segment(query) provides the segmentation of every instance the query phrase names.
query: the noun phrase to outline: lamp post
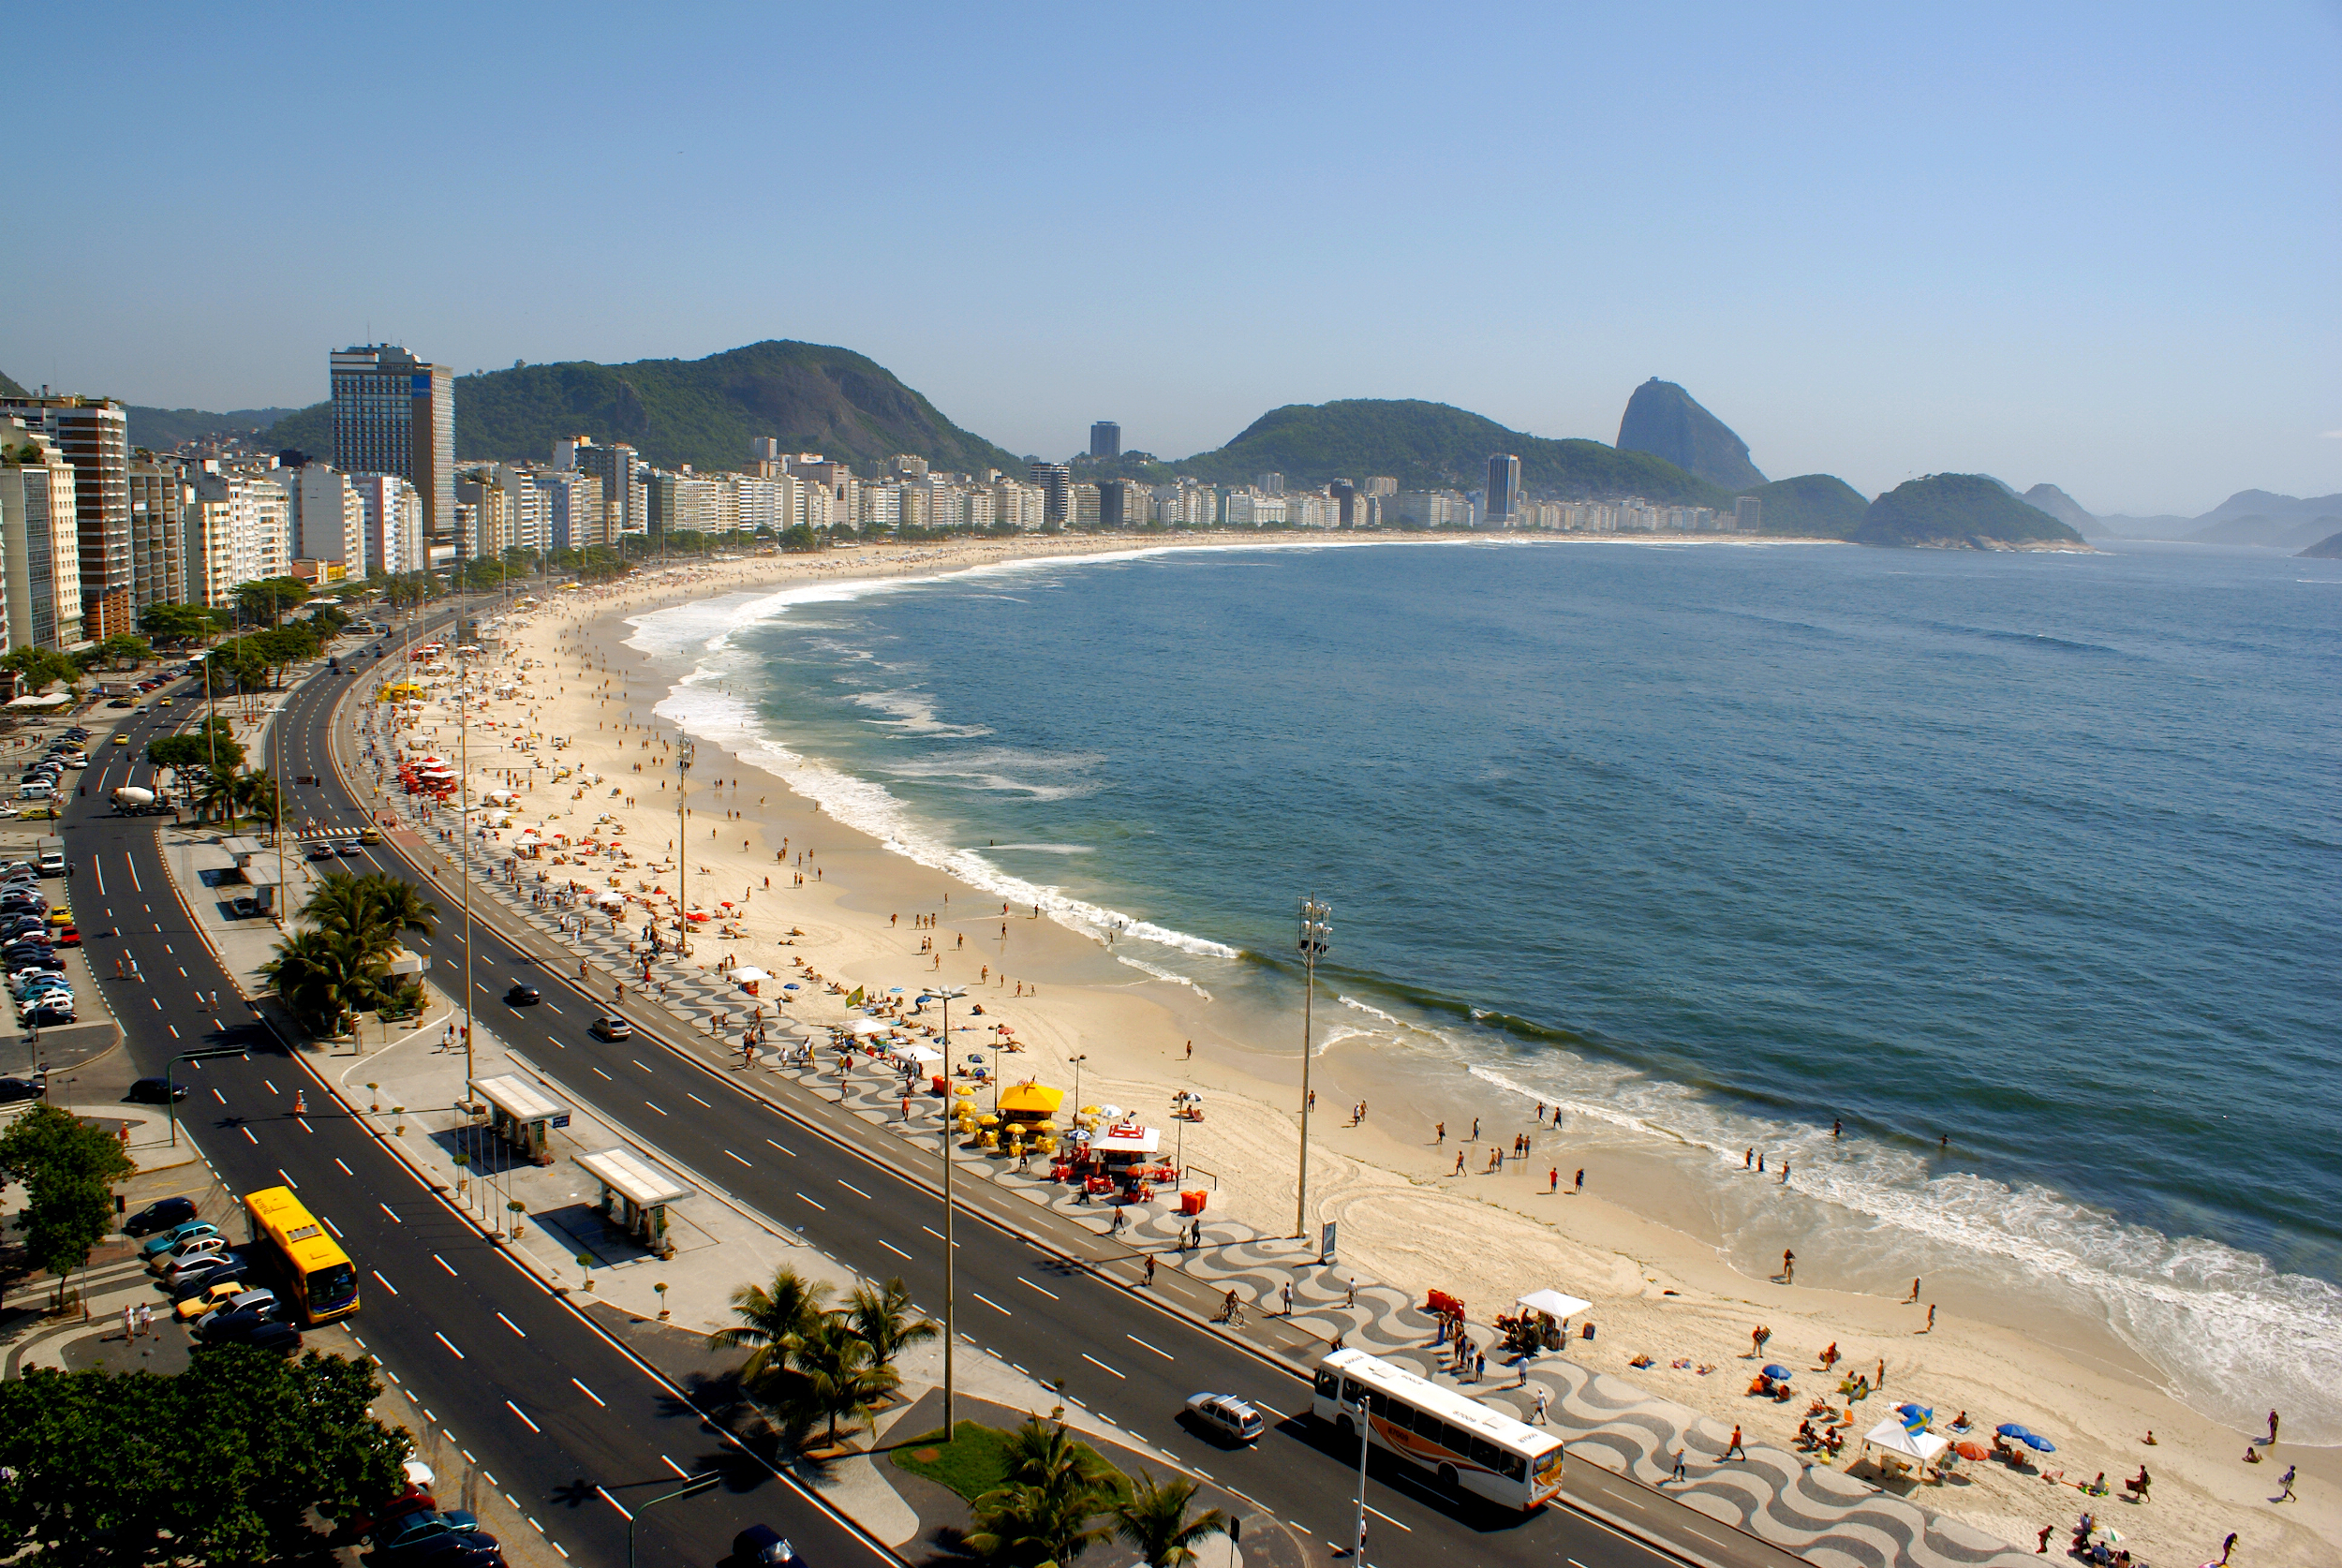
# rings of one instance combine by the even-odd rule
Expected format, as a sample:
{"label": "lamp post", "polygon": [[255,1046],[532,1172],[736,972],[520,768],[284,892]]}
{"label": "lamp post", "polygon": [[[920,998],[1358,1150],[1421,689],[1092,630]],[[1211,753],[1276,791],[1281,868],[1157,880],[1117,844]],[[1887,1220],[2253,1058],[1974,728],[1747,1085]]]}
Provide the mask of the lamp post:
{"label": "lamp post", "polygon": [[1330,946],[1330,906],[1305,897],[1300,903],[1297,920],[1297,947],[1305,963],[1304,1027],[1302,1058],[1299,1157],[1297,1193],[1296,1235],[1304,1239],[1308,1237],[1307,1169],[1310,1102],[1311,1053],[1315,965]]}
{"label": "lamp post", "polygon": [[176,1064],[183,1061],[231,1056],[248,1058],[248,1051],[241,1047],[210,1049],[183,1053],[171,1058],[167,1065],[165,1076],[165,1102],[170,1132],[170,1146],[176,1147],[175,1087],[174,1077]]}
{"label": "lamp post", "polygon": [[473,930],[469,901],[471,843],[468,806],[470,785],[468,767],[468,677],[470,665],[458,647],[456,654],[459,681],[459,867],[464,931],[465,1060],[465,1096],[467,1107],[471,1102],[474,1072],[473,1038]]}
{"label": "lamp post", "polygon": [[677,839],[678,910],[678,935],[676,950],[678,956],[688,956],[690,951],[689,941],[688,861],[689,852],[685,801],[688,775],[694,760],[695,744],[679,734],[676,744],[678,836]]}
{"label": "lamp post", "polygon": [[1075,1085],[1074,1102],[1075,1114],[1079,1114],[1081,1103],[1079,1089],[1081,1064],[1088,1059],[1087,1052],[1069,1058],[1075,1069]]}
{"label": "lamp post", "polygon": [[[954,1344],[956,1337],[956,1205],[953,1192],[952,1117],[946,1113],[941,1118],[943,1181],[945,1260],[944,1266],[946,1294],[944,1317],[943,1406],[945,1442],[951,1441],[954,1431]],[[965,987],[941,987],[947,1076],[950,1067],[949,1001],[967,993]]]}
{"label": "lamp post", "polygon": [[1370,1401],[1367,1391],[1361,1383],[1357,1405],[1358,1429],[1360,1447],[1353,1551],[1354,1563],[1362,1564],[1366,1529],[1365,1520],[1366,1507],[1365,1501],[1368,1468],[1368,1457],[1371,1448]]}
{"label": "lamp post", "polygon": [[[655,1505],[706,1490],[721,1480],[721,1472],[709,1472],[687,1479],[683,1487],[640,1504],[638,1511],[645,1511]],[[635,1568],[636,1514],[630,1511],[627,1515],[629,1526],[628,1539],[629,1543],[628,1561],[629,1568]]]}

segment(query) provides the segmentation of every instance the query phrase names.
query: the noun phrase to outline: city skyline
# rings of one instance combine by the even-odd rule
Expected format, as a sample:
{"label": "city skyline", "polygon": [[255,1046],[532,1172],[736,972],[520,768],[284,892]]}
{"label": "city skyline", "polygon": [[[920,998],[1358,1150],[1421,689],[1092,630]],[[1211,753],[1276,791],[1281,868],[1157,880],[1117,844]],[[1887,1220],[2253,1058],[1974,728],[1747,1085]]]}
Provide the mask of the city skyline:
{"label": "city skyline", "polygon": [[[867,21],[735,11],[644,31],[629,78],[588,126],[558,102],[595,30],[465,12],[458,52],[430,18],[227,16],[197,32],[97,34],[98,17],[52,17],[61,65],[22,84],[22,111],[84,127],[60,148],[51,234],[104,232],[111,168],[143,169],[172,247],[91,247],[67,267],[20,236],[6,275],[47,303],[0,332],[0,368],[28,386],[218,410],[323,400],[317,344],[397,341],[460,373],[527,361],[694,358],[771,336],[842,345],[884,363],[959,423],[1019,452],[1069,456],[1101,408],[1115,410],[1126,445],[1175,458],[1219,446],[1269,407],[1361,396],[1451,402],[1527,434],[1611,439],[1625,394],[1651,375],[1680,382],[1745,437],[1768,475],[1836,472],[1870,494],[1927,471],[2059,483],[2094,512],[2202,511],[2241,487],[2320,495],[2342,487],[2342,315],[2335,299],[2342,117],[2326,84],[2342,69],[2342,28],[2330,9],[2273,0],[2236,16],[1999,10],[1938,17],[1815,13],[1785,25],[1716,7],[1680,21],[1485,7],[1429,30],[1404,11],[1367,9],[1330,32],[1312,20],[1237,13],[1168,39],[1097,20],[1002,37],[983,18],[903,7],[923,47],[897,63],[899,115],[859,114],[855,73],[789,71],[790,60],[858,57]],[[394,71],[430,112],[400,127],[398,151],[449,176],[397,199],[386,244],[380,209],[327,202],[258,248],[205,174],[264,141],[274,178],[326,190],[346,144],[286,132],[334,118],[337,60]],[[439,244],[431,188],[528,197],[553,167],[589,168],[665,216],[589,246],[515,222]],[[260,98],[120,100],[111,117],[86,122],[93,73],[228,70],[263,46],[286,67]],[[1057,108],[942,94],[948,71],[1056,72],[1074,96]],[[1119,246],[1105,214],[1129,201],[1197,219],[1194,246]],[[877,189],[902,190],[928,208],[918,244],[854,243]],[[757,175],[760,148],[810,146],[829,190]],[[1162,90],[1136,108],[1092,67],[1138,48]],[[1452,224],[1392,196],[1410,180],[1446,191]],[[1277,244],[1224,247],[1199,238],[1224,222],[1260,226]],[[1386,79],[1428,111],[1391,117],[1364,86]],[[659,106],[685,90],[707,112],[679,132]],[[1475,41],[1501,31],[1512,62],[1490,75]],[[1492,201],[1509,215],[1492,244],[1469,214]],[[1041,230],[1028,217],[1040,194],[1075,220]]]}

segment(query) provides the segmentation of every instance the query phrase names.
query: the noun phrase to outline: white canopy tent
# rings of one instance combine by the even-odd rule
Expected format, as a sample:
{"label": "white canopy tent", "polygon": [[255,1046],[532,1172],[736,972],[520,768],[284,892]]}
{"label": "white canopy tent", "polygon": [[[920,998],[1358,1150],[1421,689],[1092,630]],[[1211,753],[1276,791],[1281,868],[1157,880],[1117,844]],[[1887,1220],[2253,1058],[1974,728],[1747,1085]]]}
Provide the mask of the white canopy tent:
{"label": "white canopy tent", "polygon": [[893,1027],[882,1021],[866,1017],[850,1020],[838,1027],[849,1032],[858,1036],[867,1036],[886,1033]]}
{"label": "white canopy tent", "polygon": [[775,978],[766,971],[751,967],[743,967],[729,971],[729,978],[737,983],[761,983]]}
{"label": "white canopy tent", "polygon": [[1916,1433],[1908,1431],[1896,1417],[1883,1421],[1864,1437],[1865,1443],[1920,1463],[1931,1463],[1950,1445],[1946,1440],[1923,1431]]}
{"label": "white canopy tent", "polygon": [[1567,1319],[1591,1308],[1592,1302],[1569,1296],[1549,1289],[1542,1289],[1517,1298],[1516,1305],[1548,1314],[1558,1320]]}

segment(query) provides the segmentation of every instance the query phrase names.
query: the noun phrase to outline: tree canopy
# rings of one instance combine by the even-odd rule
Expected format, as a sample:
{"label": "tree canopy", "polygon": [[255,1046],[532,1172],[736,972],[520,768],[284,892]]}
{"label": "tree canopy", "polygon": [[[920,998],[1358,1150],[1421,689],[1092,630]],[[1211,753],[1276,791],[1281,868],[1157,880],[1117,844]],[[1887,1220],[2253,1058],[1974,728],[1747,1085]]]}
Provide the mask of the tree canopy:
{"label": "tree canopy", "polygon": [[31,1259],[58,1278],[61,1302],[67,1277],[86,1264],[93,1249],[110,1233],[113,1216],[111,1184],[133,1176],[135,1169],[116,1137],[52,1104],[41,1102],[22,1114],[0,1135],[0,1173],[25,1185],[29,1198],[21,1220]]}
{"label": "tree canopy", "polygon": [[299,578],[282,576],[249,581],[236,584],[231,591],[234,602],[247,620],[269,626],[275,626],[284,615],[306,602],[313,593],[310,584]]}
{"label": "tree canopy", "polygon": [[139,627],[150,638],[173,641],[193,641],[207,637],[215,628],[211,613],[201,606],[176,602],[158,602],[145,607],[139,612]]}

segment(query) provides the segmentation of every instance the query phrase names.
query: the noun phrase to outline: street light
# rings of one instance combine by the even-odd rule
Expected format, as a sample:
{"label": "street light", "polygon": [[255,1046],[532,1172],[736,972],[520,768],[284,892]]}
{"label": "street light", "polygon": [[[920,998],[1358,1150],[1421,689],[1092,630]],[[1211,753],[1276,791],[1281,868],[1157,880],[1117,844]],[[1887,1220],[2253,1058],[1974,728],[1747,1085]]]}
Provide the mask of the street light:
{"label": "street light", "polygon": [[1075,1090],[1073,1100],[1075,1110],[1077,1115],[1081,1104],[1079,1089],[1081,1064],[1089,1058],[1085,1053],[1074,1056],[1070,1058],[1075,1070]]}
{"label": "street light", "polygon": [[182,1061],[233,1056],[248,1058],[249,1051],[242,1047],[228,1047],[184,1053],[172,1058],[167,1065],[165,1076],[165,1102],[170,1131],[170,1146],[176,1147],[175,1087],[173,1079],[176,1065]]}
{"label": "street light", "polygon": [[[1371,1417],[1369,1412],[1369,1392],[1361,1383],[1357,1409],[1360,1449],[1356,1519],[1352,1553],[1354,1564],[1362,1564],[1366,1530],[1365,1518],[1368,1456],[1371,1449]],[[1338,1409],[1349,1409],[1337,1398]]]}
{"label": "street light", "polygon": [[[943,1162],[944,1238],[946,1245],[944,1265],[946,1294],[944,1318],[943,1429],[948,1442],[954,1432],[954,1345],[956,1335],[956,1205],[953,1192],[952,1117],[947,1113],[941,1117],[941,1145]],[[943,986],[939,989],[942,1011],[946,1068],[949,1072],[952,1043],[949,1022],[949,1000],[967,995],[965,987]]]}
{"label": "street light", "polygon": [[1299,1160],[1297,1191],[1296,1235],[1304,1239],[1308,1237],[1307,1167],[1311,1056],[1315,965],[1330,947],[1330,906],[1305,897],[1300,903],[1297,920],[1297,947],[1305,962],[1304,1027],[1302,1057]]}
{"label": "street light", "polygon": [[689,955],[689,934],[688,864],[689,850],[685,802],[688,775],[695,758],[695,743],[678,734],[676,747],[678,834],[677,843],[678,906],[679,910],[677,956]]}
{"label": "street light", "polygon": [[[640,1504],[639,1509],[645,1511],[658,1504],[707,1490],[721,1480],[721,1472],[707,1472],[696,1476],[689,1477],[683,1487]],[[629,1541],[628,1561],[629,1568],[634,1568],[636,1559],[635,1552],[636,1514],[621,1508],[621,1512],[627,1512],[629,1526]]]}

